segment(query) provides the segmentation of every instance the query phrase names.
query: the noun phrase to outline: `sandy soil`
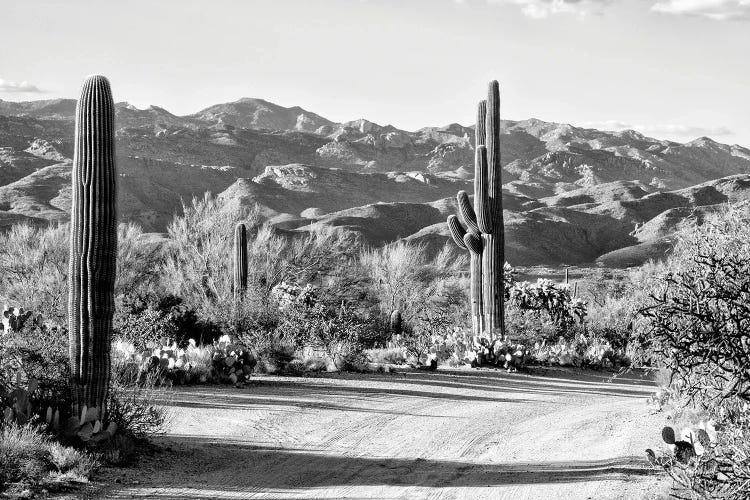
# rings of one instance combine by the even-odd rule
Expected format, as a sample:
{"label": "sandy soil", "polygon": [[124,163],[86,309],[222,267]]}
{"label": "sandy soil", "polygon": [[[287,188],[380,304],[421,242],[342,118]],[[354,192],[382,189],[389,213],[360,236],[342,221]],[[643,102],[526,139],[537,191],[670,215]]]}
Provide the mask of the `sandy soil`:
{"label": "sandy soil", "polygon": [[663,498],[669,483],[646,463],[643,449],[657,445],[662,415],[649,415],[645,400],[653,389],[644,375],[632,374],[609,382],[607,373],[536,369],[534,374],[509,374],[493,371],[442,371],[434,372],[323,375],[310,378],[263,376],[243,388],[199,387],[176,390],[170,410],[172,416],[168,433],[158,441],[166,450],[144,461],[137,469],[109,471],[103,481],[109,485],[90,495],[97,498],[210,499],[327,499],[331,498],[432,499],[624,499]]}

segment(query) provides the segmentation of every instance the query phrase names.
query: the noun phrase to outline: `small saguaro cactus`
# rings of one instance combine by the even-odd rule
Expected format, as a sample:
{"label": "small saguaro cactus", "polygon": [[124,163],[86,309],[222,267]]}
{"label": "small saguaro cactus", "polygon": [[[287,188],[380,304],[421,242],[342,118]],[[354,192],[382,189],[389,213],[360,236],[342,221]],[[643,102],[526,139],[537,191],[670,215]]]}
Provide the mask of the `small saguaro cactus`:
{"label": "small saguaro cactus", "polygon": [[504,229],[502,199],[502,176],[500,160],[500,102],[498,81],[493,81],[489,83],[488,99],[479,103],[477,112],[474,189],[474,208],[466,191],[460,191],[457,196],[460,220],[455,216],[448,217],[448,227],[456,244],[470,252],[472,319],[474,334],[492,339],[504,337]]}
{"label": "small saguaro cactus", "polygon": [[401,335],[403,326],[402,321],[402,315],[400,310],[394,309],[390,314],[390,331],[392,335]]}
{"label": "small saguaro cactus", "polygon": [[69,261],[69,293],[68,310],[69,332],[69,352],[71,367],[71,387],[75,414],[84,408],[96,409],[96,419],[104,419],[110,379],[110,358],[117,246],[115,139],[115,109],[109,82],[104,76],[94,75],[85,79],[76,109],[75,144],[72,177],[71,233]]}
{"label": "small saguaro cactus", "polygon": [[247,241],[247,234],[245,225],[239,222],[235,228],[234,241],[233,266],[233,283],[235,298],[240,299],[243,295],[247,287],[248,268]]}

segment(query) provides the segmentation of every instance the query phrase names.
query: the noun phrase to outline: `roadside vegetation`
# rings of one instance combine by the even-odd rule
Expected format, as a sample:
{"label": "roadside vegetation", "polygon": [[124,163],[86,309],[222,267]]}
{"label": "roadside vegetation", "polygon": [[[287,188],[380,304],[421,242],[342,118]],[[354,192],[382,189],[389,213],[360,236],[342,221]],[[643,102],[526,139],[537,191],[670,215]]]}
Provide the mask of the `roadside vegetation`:
{"label": "roadside vegetation", "polygon": [[[118,436],[99,445],[78,435],[87,417],[78,417],[77,433],[66,432],[68,396],[68,342],[66,316],[68,226],[38,227],[19,225],[0,236],[0,295],[6,303],[0,347],[0,396],[4,412],[0,432],[0,476],[3,490],[21,495],[87,479],[98,464],[128,463],[141,441],[161,431],[166,416],[159,402],[168,397],[167,387],[176,384],[240,384],[256,374],[352,370],[382,370],[471,366],[514,370],[543,365],[615,370],[644,365],[660,370],[661,386],[652,403],[672,419],[671,431],[664,429],[665,445],[650,453],[654,462],[668,471],[686,498],[741,498],[750,483],[749,443],[750,353],[750,233],[747,212],[731,209],[681,232],[673,255],[667,261],[621,272],[593,271],[577,287],[543,278],[535,282],[517,281],[513,268],[505,264],[506,339],[487,340],[471,335],[467,257],[451,244],[431,255],[424,246],[401,243],[370,249],[335,229],[296,234],[277,232],[263,222],[257,212],[222,203],[208,195],[185,204],[183,214],[175,217],[164,242],[145,237],[135,224],[120,225],[112,358],[113,376],[108,408]],[[240,295],[235,291],[231,258],[234,228],[240,222],[247,228],[248,282]]]}

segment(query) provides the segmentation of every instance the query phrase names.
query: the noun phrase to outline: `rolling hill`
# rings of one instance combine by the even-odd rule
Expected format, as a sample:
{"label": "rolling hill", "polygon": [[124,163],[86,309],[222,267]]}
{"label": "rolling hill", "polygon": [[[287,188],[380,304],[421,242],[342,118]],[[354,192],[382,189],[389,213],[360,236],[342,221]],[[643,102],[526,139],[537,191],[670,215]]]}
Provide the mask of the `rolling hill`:
{"label": "rolling hill", "polygon": [[[153,105],[143,110],[126,103],[117,103],[117,146],[120,181],[120,217],[140,223],[146,231],[161,232],[186,200],[208,191],[236,204],[257,205],[268,222],[288,231],[306,231],[323,225],[355,233],[367,243],[378,246],[402,239],[425,243],[433,251],[449,240],[443,219],[455,210],[454,194],[460,189],[472,191],[474,128],[457,124],[406,131],[360,119],[339,124],[299,107],[285,107],[260,99],[244,98],[234,102],[217,104],[183,117]],[[516,265],[599,264],[614,266],[632,265],[668,252],[674,231],[727,203],[745,203],[750,197],[750,150],[737,145],[725,145],[704,137],[683,144],[646,137],[634,131],[609,132],[532,119],[502,122],[502,152],[507,259]],[[0,100],[0,228],[20,222],[65,221],[68,216],[75,102],[69,98],[18,103]]]}

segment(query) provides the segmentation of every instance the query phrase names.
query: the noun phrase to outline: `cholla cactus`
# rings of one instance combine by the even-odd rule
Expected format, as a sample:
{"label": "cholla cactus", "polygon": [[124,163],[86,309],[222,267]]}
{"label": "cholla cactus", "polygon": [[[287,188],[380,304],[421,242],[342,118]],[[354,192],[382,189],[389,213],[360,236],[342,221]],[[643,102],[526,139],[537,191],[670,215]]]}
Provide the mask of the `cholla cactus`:
{"label": "cholla cactus", "polygon": [[271,296],[277,304],[280,310],[284,310],[296,305],[307,307],[313,307],[317,302],[317,289],[313,285],[308,284],[303,287],[298,285],[282,282],[271,288]]}
{"label": "cholla cactus", "polygon": [[513,284],[509,291],[508,297],[517,307],[523,310],[545,310],[556,324],[570,324],[577,320],[581,323],[587,314],[586,302],[581,299],[572,297],[568,285],[556,283],[548,279],[539,279],[533,284],[526,281]]}
{"label": "cholla cactus", "polygon": [[498,81],[493,81],[489,83],[488,100],[479,102],[476,129],[474,192],[474,208],[465,191],[459,191],[457,198],[462,225],[455,216],[448,217],[448,227],[456,244],[470,252],[472,321],[474,333],[490,339],[504,337],[504,229],[502,199],[502,176],[500,160],[500,102]]}
{"label": "cholla cactus", "polygon": [[74,403],[74,413],[79,414],[83,408],[98,412],[94,420],[103,420],[110,379],[110,357],[117,247],[115,140],[115,109],[109,82],[104,76],[94,75],[85,80],[76,109],[75,146],[72,176],[72,204],[69,267],[69,352],[71,364],[71,386]]}

